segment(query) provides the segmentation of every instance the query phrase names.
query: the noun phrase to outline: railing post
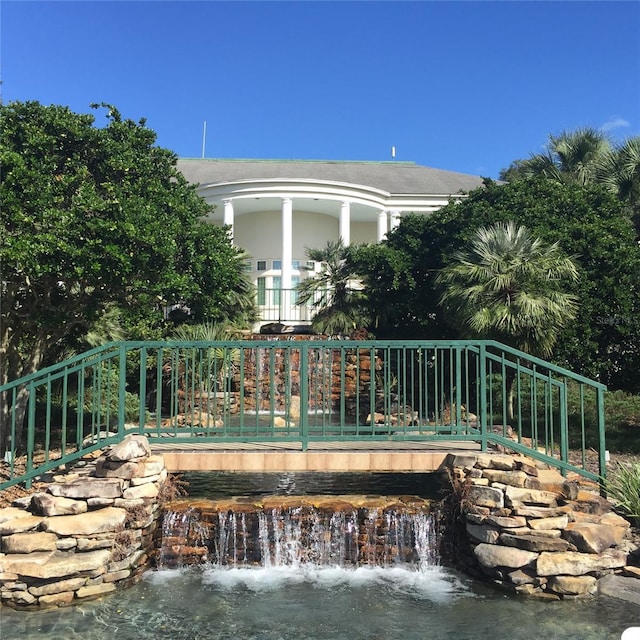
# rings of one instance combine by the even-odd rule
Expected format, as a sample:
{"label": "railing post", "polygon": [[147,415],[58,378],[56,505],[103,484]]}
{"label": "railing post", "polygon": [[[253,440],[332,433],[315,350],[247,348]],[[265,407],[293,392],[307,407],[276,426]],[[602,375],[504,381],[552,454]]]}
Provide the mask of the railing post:
{"label": "railing post", "polygon": [[458,345],[453,347],[455,350],[455,386],[456,390],[455,397],[456,410],[455,414],[456,426],[456,434],[459,434],[461,430],[462,420],[462,390],[461,367],[461,351],[462,347]]}
{"label": "railing post", "polygon": [[143,345],[140,349],[139,392],[139,427],[138,431],[140,435],[144,434],[146,421],[146,378],[147,356],[147,347]]}
{"label": "railing post", "polygon": [[118,403],[118,434],[120,438],[123,438],[125,434],[125,403],[126,381],[126,346],[121,342],[119,349],[119,358]]}
{"label": "railing post", "polygon": [[596,399],[598,422],[599,446],[599,475],[604,481],[606,478],[606,453],[605,430],[604,396],[604,389],[598,386]]}
{"label": "railing post", "polygon": [[308,353],[309,345],[302,341],[300,349],[300,418],[300,432],[302,447],[302,451],[308,450],[309,432],[309,379]]}
{"label": "railing post", "polygon": [[479,382],[480,390],[478,418],[480,422],[480,428],[481,450],[486,452],[488,445],[488,427],[487,404],[487,369],[486,346],[482,341],[479,346],[479,362],[480,378]]}
{"label": "railing post", "polygon": [[[36,394],[34,382],[32,380],[29,384],[28,398],[27,429],[27,453],[26,472],[29,473],[33,470],[33,457],[35,446],[35,434],[36,400]],[[26,482],[26,488],[30,489],[32,485],[32,478],[28,478]]]}
{"label": "railing post", "polygon": [[[561,459],[564,463],[568,461],[568,418],[567,395],[567,384],[565,379],[559,388],[560,404],[560,451]],[[563,475],[566,475],[566,470],[562,469]]]}

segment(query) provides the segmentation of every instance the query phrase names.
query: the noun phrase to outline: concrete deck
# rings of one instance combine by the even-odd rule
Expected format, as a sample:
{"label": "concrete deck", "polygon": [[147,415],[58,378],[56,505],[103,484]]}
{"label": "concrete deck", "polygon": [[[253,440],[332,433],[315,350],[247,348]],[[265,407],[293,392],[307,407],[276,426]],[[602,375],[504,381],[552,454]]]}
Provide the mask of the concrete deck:
{"label": "concrete deck", "polygon": [[302,451],[300,443],[210,443],[179,444],[150,442],[152,452],[164,455],[166,469],[171,472],[190,471],[228,471],[261,473],[268,472],[394,472],[421,473],[438,471],[449,452],[480,451],[480,445],[470,442],[375,442],[310,442],[307,451]]}

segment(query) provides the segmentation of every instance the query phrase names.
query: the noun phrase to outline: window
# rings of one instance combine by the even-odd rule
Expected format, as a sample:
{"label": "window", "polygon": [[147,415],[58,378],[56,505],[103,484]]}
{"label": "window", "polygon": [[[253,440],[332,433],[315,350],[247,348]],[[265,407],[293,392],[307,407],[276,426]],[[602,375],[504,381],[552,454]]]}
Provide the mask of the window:
{"label": "window", "polygon": [[311,270],[315,270],[316,262],[312,260],[307,260],[305,265],[306,269]]}
{"label": "window", "polygon": [[300,268],[300,260],[293,260],[291,264],[291,268],[294,270],[299,270]]}
{"label": "window", "polygon": [[251,272],[253,268],[253,264],[252,261],[245,261],[244,266],[244,271],[249,272]]}
{"label": "window", "polygon": [[262,277],[257,277],[257,304],[263,306],[265,305],[266,301],[266,278]]}
{"label": "window", "polygon": [[267,268],[267,264],[266,260],[258,260],[257,263],[257,271],[265,271]]}
{"label": "window", "polygon": [[295,305],[296,304],[298,299],[298,295],[297,286],[299,285],[300,281],[300,277],[298,276],[292,276],[292,287],[291,296],[290,301],[291,299],[291,305]]}
{"label": "window", "polygon": [[281,265],[281,260],[273,260],[272,264],[272,268],[275,270],[281,270],[282,266]]}
{"label": "window", "polygon": [[273,302],[274,305],[279,305],[281,296],[281,277],[276,276],[272,278],[272,284],[273,292],[272,290]]}

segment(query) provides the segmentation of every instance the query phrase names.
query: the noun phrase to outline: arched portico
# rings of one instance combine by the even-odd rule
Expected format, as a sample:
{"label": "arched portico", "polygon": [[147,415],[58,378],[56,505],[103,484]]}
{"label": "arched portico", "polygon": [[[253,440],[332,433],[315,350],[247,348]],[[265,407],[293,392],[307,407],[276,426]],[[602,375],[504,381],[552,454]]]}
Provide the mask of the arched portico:
{"label": "arched portico", "polygon": [[309,311],[296,306],[295,286],[313,273],[318,267],[307,259],[308,248],[322,249],[329,242],[341,240],[345,245],[380,242],[399,225],[402,217],[410,213],[428,215],[447,203],[451,197],[465,187],[479,187],[480,178],[420,167],[412,163],[367,163],[296,161],[232,161],[204,160],[180,160],[178,167],[190,182],[198,183],[198,193],[215,207],[209,219],[212,223],[228,226],[234,243],[249,254],[247,269],[257,288],[258,302],[263,314],[263,322],[306,322],[310,320]]}

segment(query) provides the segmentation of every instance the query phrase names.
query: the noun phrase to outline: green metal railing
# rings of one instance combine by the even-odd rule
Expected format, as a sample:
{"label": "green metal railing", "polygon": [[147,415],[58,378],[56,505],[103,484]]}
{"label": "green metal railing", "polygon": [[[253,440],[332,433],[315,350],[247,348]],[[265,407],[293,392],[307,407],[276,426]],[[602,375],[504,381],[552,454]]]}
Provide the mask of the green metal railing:
{"label": "green metal railing", "polygon": [[[19,482],[30,482],[36,477],[135,432],[174,443],[201,442],[299,442],[303,450],[315,441],[472,441],[481,443],[483,451],[496,444],[596,480],[605,475],[604,386],[556,366],[491,341],[326,341],[299,336],[218,342],[125,342],[106,345],[1,387],[0,398],[11,409],[1,425],[3,488]],[[586,455],[589,450],[597,451],[597,469],[593,469]]]}

